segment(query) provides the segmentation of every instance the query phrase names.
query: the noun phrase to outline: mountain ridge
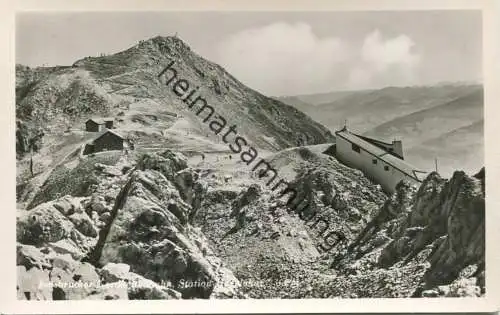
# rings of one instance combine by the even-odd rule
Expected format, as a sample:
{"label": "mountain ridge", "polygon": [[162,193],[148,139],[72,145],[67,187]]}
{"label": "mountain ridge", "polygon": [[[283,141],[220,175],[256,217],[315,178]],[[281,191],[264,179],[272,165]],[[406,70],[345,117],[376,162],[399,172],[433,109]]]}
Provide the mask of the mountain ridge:
{"label": "mountain ridge", "polygon": [[[175,60],[180,73],[200,88],[207,100],[229,119],[242,126],[240,133],[244,134],[257,146],[272,150],[277,150],[299,144],[313,144],[332,141],[334,137],[328,130],[293,107],[267,97],[247,87],[215,63],[206,60],[196,54],[180,38],[159,36],[141,42],[127,50],[108,56],[86,57],[76,61],[71,67],[61,67],[49,70],[29,70],[25,68],[17,73],[18,90],[24,91],[18,101],[17,114],[18,120],[39,122],[34,124],[49,129],[58,130],[52,122],[68,127],[73,127],[84,119],[90,113],[100,115],[115,116],[131,107],[139,109],[137,114],[148,109],[153,109],[153,115],[169,112],[182,112],[183,117],[192,128],[191,132],[201,136],[207,131],[194,115],[183,108],[182,104],[155,77],[170,60]],[[165,126],[161,125],[155,130],[159,133]],[[211,137],[213,141],[217,142],[217,137]],[[143,100],[146,104],[136,104]],[[120,117],[125,122],[127,117]],[[164,105],[163,111],[160,105]]]}

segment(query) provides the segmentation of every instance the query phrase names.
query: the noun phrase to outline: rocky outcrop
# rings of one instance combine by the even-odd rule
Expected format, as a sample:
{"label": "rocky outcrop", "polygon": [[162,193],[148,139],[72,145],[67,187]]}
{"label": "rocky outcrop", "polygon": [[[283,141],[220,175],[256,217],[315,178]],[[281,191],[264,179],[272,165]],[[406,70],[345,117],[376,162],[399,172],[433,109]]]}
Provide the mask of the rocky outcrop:
{"label": "rocky outcrop", "polygon": [[[20,244],[18,248],[19,286],[20,297],[31,299],[148,299],[235,297],[242,296],[238,289],[239,283],[230,270],[224,267],[221,260],[214,255],[202,233],[189,224],[188,220],[196,205],[201,203],[201,193],[196,183],[188,179],[196,175],[187,170],[186,158],[181,155],[168,150],[158,154],[146,154],[139,159],[136,168],[124,175],[115,172],[116,166],[95,165],[95,169],[112,179],[102,181],[95,187],[92,196],[78,198],[67,196],[19,213],[17,235]],[[110,195],[110,187],[122,182],[123,175],[128,178],[116,195]],[[36,287],[34,282],[46,282],[46,287]]]}
{"label": "rocky outcrop", "polygon": [[[178,288],[184,298],[199,297],[206,298],[219,293],[215,291],[221,278],[233,278],[233,289],[225,288],[229,296],[236,296],[238,292],[237,287],[238,282],[229,271],[213,262],[216,257],[211,257],[204,246],[200,235],[193,231],[193,227],[187,221],[193,209],[191,205],[184,201],[174,183],[176,173],[186,168],[185,158],[170,151],[159,154],[145,155],[139,162],[136,170],[132,172],[129,179],[118,195],[111,213],[110,223],[102,230],[96,247],[89,257],[89,261],[99,265],[105,265],[109,263],[124,263],[130,265],[132,271],[142,275],[158,283],[167,282]],[[185,283],[196,283],[190,286]]]}
{"label": "rocky outcrop", "polygon": [[[68,197],[63,197],[62,199],[42,204],[28,211],[19,211],[17,215],[17,239],[20,243],[37,246],[37,247],[50,245],[62,241],[69,241],[76,247],[75,250],[85,252],[91,249],[95,243],[95,237],[97,234],[97,229],[95,225],[89,221],[81,206],[74,207]],[[75,204],[79,201],[74,200]]]}
{"label": "rocky outcrop", "polygon": [[192,210],[189,216],[189,220],[192,221],[197,212],[201,205],[203,199],[207,191],[207,185],[199,181],[199,173],[189,169],[184,169],[184,170],[177,172],[175,176],[174,182],[177,188],[182,199],[191,206]]}
{"label": "rocky outcrop", "polygon": [[443,179],[436,173],[431,173],[423,182],[418,190],[410,189],[408,185],[400,183],[395,194],[384,205],[355,241],[350,244],[350,252],[334,261],[339,269],[346,271],[352,270],[371,273],[380,268],[405,268],[419,265],[425,267],[411,295],[416,296],[478,296],[484,293],[485,249],[485,207],[484,184],[479,176],[471,177],[462,172],[455,172],[452,178],[448,180]]}
{"label": "rocky outcrop", "polygon": [[[237,173],[232,177],[233,184],[218,185],[214,184],[214,178],[224,178],[224,172],[213,174],[200,172],[198,180],[208,186],[203,202],[194,219],[194,224],[199,225],[213,246],[219,257],[228,264],[242,284],[242,290],[253,298],[286,297],[290,298],[309,297],[325,297],[330,295],[332,290],[325,285],[336,277],[334,269],[330,268],[329,257],[339,251],[365,227],[372,215],[387,198],[384,193],[363,176],[362,172],[357,172],[324,155],[316,153],[307,148],[295,148],[280,153],[270,160],[281,169],[287,169],[289,174],[296,174],[289,184],[297,191],[297,201],[310,201],[308,207],[303,203],[294,209],[287,204],[288,196],[280,196],[279,191],[274,191],[264,184],[268,178],[261,178],[257,172],[253,174],[255,181],[242,181]],[[346,239],[336,245],[335,232],[344,232]],[[318,291],[314,289],[320,282],[325,284],[323,290]],[[248,178],[249,174],[240,174]]]}
{"label": "rocky outcrop", "polygon": [[[443,196],[445,196],[440,215],[446,218],[445,236],[440,243],[436,244],[436,250],[430,256],[431,267],[426,276],[426,286],[432,286],[450,281],[458,278],[462,270],[470,265],[475,265],[476,270],[468,275],[480,278],[485,269],[485,200],[484,191],[480,181],[466,175],[462,172],[456,172],[453,177],[444,188]],[[482,288],[484,289],[484,279]]]}
{"label": "rocky outcrop", "polygon": [[[378,207],[385,201],[386,197],[383,192],[370,182],[360,173],[347,168],[335,161],[330,161],[325,165],[304,167],[299,173],[298,177],[292,184],[295,190],[299,192],[295,200],[300,201],[294,207],[294,211],[299,213],[299,217],[317,228],[317,239],[326,241],[325,236],[326,232],[333,231],[340,233],[345,236],[345,241],[351,241],[366,225]],[[324,243],[324,250],[330,250],[329,245]],[[321,221],[326,223],[317,223]]]}
{"label": "rocky outcrop", "polygon": [[137,274],[130,272],[130,266],[110,264],[100,269],[86,262],[82,262],[74,259],[68,254],[60,254],[48,247],[40,249],[33,246],[18,244],[17,251],[17,276],[18,280],[17,289],[19,299],[38,300],[114,299],[180,299],[180,293],[166,286],[162,286]]}

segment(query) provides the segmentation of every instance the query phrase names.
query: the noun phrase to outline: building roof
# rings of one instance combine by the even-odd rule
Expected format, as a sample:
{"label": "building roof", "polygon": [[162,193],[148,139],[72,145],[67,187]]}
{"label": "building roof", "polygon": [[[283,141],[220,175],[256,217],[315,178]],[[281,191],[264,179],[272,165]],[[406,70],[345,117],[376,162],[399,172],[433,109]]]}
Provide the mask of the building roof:
{"label": "building roof", "polygon": [[392,155],[388,152],[373,144],[363,139],[355,134],[350,132],[346,129],[343,129],[334,133],[339,137],[347,141],[357,145],[369,153],[395,168],[419,181],[423,180],[420,178],[422,173],[427,173],[420,170],[397,157]]}
{"label": "building roof", "polygon": [[86,123],[90,121],[92,121],[98,124],[103,124],[107,121],[114,121],[114,118],[112,117],[103,117],[99,118],[91,118],[86,121]]}
{"label": "building roof", "polygon": [[108,133],[110,133],[118,137],[123,140],[126,139],[123,136],[116,132],[108,129],[102,132],[95,138],[94,139],[92,142],[93,143],[97,140],[103,136]]}
{"label": "building roof", "polygon": [[[394,148],[394,143],[389,143],[379,140],[353,133],[352,134],[380,148],[385,150],[385,147]],[[397,153],[398,152],[393,151],[389,151],[388,153],[397,157],[403,160],[405,158]]]}

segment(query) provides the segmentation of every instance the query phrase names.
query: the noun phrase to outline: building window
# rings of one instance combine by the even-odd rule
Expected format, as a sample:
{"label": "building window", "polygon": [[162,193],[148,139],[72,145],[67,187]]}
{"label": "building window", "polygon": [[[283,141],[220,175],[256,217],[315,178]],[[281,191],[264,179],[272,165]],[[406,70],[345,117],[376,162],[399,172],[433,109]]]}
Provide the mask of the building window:
{"label": "building window", "polygon": [[384,168],[385,171],[389,171],[389,166],[387,165],[385,165]]}
{"label": "building window", "polygon": [[379,163],[378,162],[378,160],[376,159],[372,159],[372,163],[375,164]]}
{"label": "building window", "polygon": [[360,153],[360,147],[358,145],[354,144],[352,144],[352,150],[358,153]]}

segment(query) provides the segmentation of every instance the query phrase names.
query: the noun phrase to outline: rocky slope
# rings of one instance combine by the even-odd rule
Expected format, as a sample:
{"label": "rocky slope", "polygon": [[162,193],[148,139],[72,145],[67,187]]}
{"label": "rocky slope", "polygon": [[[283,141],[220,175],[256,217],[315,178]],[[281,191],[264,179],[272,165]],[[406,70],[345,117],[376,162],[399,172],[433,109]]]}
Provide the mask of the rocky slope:
{"label": "rocky slope", "polygon": [[[135,131],[141,127],[143,139],[165,132],[188,131],[193,135],[209,136],[214,142],[221,142],[219,138],[172,92],[172,87],[167,87],[158,79],[158,75],[171,61],[175,61],[174,67],[178,73],[178,77],[187,80],[192,88],[199,87],[198,93],[224,117],[229,125],[237,124],[237,132],[259,147],[276,150],[291,146],[329,142],[333,137],[329,131],[296,109],[281,102],[267,97],[245,86],[218,65],[202,58],[194,52],[180,38],[159,36],[139,43],[123,52],[107,56],[87,57],[74,63],[72,67],[40,68],[31,69],[18,65],[16,69],[16,112],[18,120],[35,128],[40,128],[46,133],[60,134],[68,128],[82,128],[81,123],[91,116],[114,116],[120,129]],[[21,144],[23,138],[30,137],[19,129]],[[18,145],[19,154],[27,152],[23,145]]]}
{"label": "rocky slope", "polygon": [[[484,171],[475,178],[458,171],[450,181],[432,173],[419,188],[402,182],[393,196],[388,197],[358,171],[344,166],[315,147],[301,147],[283,151],[268,158],[287,173],[282,174],[299,193],[299,197],[309,201],[309,207],[299,207],[294,210],[287,206],[286,198],[270,190],[259,175],[241,166],[233,169],[214,168],[204,164],[190,165],[185,157],[172,151],[124,156],[105,164],[94,161],[92,172],[96,180],[80,197],[67,196],[44,202],[31,209],[18,213],[18,294],[20,298],[37,299],[160,299],[183,298],[259,298],[348,297],[477,296],[484,294]],[[40,288],[38,284],[50,281],[61,286]],[[334,231],[343,233],[343,240],[327,237]]]}

